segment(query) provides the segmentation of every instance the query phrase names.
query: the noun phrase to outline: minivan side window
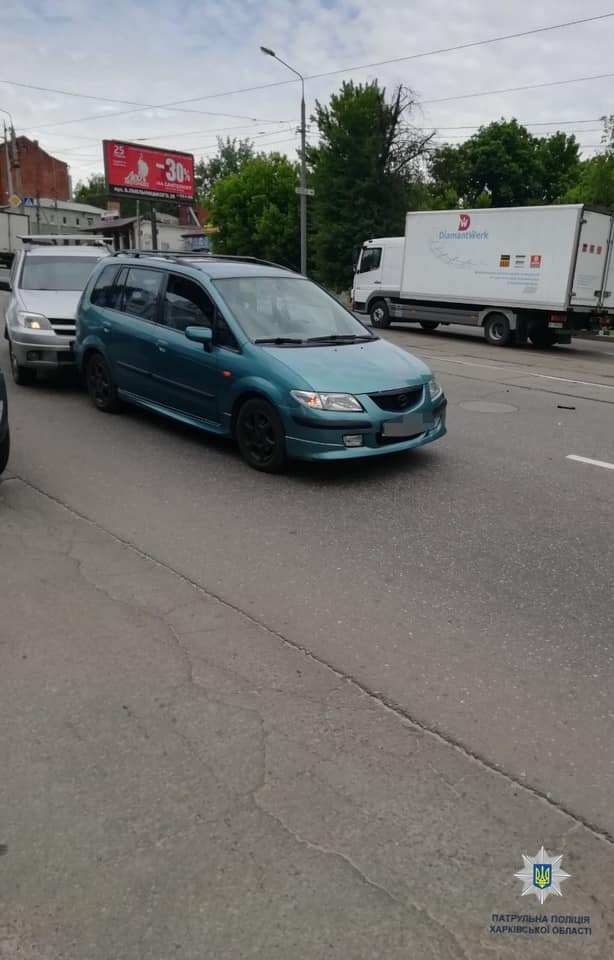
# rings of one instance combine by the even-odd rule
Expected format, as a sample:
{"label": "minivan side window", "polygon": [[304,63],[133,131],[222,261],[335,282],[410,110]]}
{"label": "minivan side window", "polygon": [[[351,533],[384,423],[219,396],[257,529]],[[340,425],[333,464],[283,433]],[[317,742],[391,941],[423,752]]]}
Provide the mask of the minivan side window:
{"label": "minivan side window", "polygon": [[158,302],[164,276],[161,271],[143,268],[129,268],[125,281],[120,303],[117,308],[123,312],[142,319],[156,322],[158,319]]}
{"label": "minivan side window", "polygon": [[200,326],[213,327],[214,306],[207,294],[199,284],[185,277],[172,274],[168,278],[166,290],[163,300],[163,323],[170,328],[183,332],[188,326]]}
{"label": "minivan side window", "polygon": [[116,307],[116,301],[122,289],[114,285],[119,270],[119,265],[115,264],[114,265],[104,268],[99,275],[90,294],[90,303],[93,305],[112,309]]}
{"label": "minivan side window", "polygon": [[376,269],[380,266],[382,254],[382,247],[364,248],[362,254],[359,273],[364,273]]}

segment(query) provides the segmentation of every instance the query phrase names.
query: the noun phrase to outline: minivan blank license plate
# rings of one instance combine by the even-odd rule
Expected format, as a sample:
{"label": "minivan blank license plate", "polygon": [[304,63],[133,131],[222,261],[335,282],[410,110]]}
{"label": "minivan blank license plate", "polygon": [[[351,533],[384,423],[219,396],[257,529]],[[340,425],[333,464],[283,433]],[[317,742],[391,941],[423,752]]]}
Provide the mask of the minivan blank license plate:
{"label": "minivan blank license plate", "polygon": [[407,437],[419,434],[431,428],[434,423],[434,417],[430,414],[414,413],[409,413],[397,420],[391,421],[387,421],[383,424],[382,433],[383,437]]}

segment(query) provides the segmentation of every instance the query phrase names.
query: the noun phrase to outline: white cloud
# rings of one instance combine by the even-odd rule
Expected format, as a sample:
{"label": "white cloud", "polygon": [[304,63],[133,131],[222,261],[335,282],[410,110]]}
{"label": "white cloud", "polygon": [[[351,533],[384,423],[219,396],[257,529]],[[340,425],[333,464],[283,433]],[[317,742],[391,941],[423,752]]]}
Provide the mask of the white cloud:
{"label": "white cloud", "polygon": [[[282,66],[259,52],[260,43],[274,48],[279,55],[308,75],[481,39],[602,13],[604,7],[592,0],[580,7],[568,0],[537,5],[524,0],[515,5],[494,4],[488,0],[416,0],[411,6],[401,0],[234,0],[90,0],[2,0],[4,29],[0,41],[0,78],[153,105],[292,78]],[[103,137],[152,138],[159,144],[204,154],[214,152],[216,132],[255,137],[258,143],[293,152],[299,104],[298,83],[211,99],[185,106],[185,112],[156,109],[115,116],[124,106],[29,90],[0,83],[0,106],[12,111],[17,128],[38,139],[46,149],[70,163],[74,181],[102,167],[100,141]],[[307,82],[308,111],[317,98],[324,102],[345,78],[363,81],[376,77],[390,88],[400,81],[412,87],[420,99],[429,100],[461,94],[609,72],[613,19],[523,38]],[[414,119],[418,124],[444,128],[485,123],[504,115],[526,121],[579,121],[611,112],[613,78],[596,81],[421,106]],[[573,126],[582,144],[598,144],[600,136],[595,123]],[[442,129],[441,136],[459,137],[472,132]],[[81,122],[51,126],[77,117]],[[255,124],[236,116],[259,118]],[[86,121],[89,114],[106,114]]]}

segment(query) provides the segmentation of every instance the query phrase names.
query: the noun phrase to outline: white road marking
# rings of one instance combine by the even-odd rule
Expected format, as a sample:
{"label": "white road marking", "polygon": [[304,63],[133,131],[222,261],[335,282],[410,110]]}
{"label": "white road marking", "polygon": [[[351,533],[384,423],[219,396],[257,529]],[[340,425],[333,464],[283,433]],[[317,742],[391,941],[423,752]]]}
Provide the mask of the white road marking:
{"label": "white road marking", "polygon": [[613,390],[614,386],[609,384],[603,384],[559,377],[551,376],[540,374],[528,374],[532,376],[550,380],[554,380],[563,382],[602,388],[603,389],[608,389]]}
{"label": "white road marking", "polygon": [[593,459],[575,455],[567,455],[566,458],[575,461],[583,463],[600,467],[607,469],[614,470],[614,463]]}
{"label": "white road marking", "polygon": [[[579,380],[535,373],[524,370],[513,370],[509,364],[506,371],[509,375],[523,377],[528,376],[561,382],[607,389],[614,390],[614,385]],[[438,355],[429,355],[420,350],[420,354],[431,360],[435,360],[469,366],[479,367],[501,371],[502,367],[499,365],[479,363],[470,361],[448,358]]]}

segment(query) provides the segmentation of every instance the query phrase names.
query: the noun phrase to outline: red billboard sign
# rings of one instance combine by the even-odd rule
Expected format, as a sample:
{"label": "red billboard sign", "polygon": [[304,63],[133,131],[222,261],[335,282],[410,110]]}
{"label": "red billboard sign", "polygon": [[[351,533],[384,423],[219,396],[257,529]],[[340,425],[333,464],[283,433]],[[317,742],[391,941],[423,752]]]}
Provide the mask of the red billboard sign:
{"label": "red billboard sign", "polygon": [[114,196],[128,196],[187,203],[194,203],[194,158],[191,154],[114,140],[104,140],[103,144],[105,171],[108,192]]}

